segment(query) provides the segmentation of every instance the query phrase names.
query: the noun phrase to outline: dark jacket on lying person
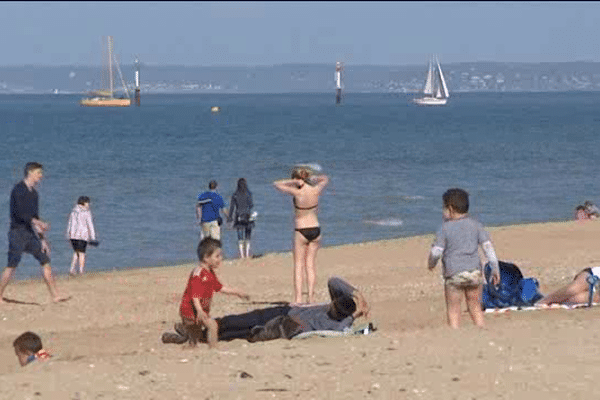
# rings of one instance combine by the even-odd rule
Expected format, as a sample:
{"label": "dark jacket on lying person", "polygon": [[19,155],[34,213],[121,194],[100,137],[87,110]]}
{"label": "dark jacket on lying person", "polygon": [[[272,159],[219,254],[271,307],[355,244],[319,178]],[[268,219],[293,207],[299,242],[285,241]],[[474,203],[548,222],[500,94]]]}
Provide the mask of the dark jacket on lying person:
{"label": "dark jacket on lying person", "polygon": [[369,310],[368,305],[360,291],[339,277],[333,277],[328,280],[328,287],[331,299],[330,303],[311,305],[290,305],[261,309],[238,315],[231,315],[216,319],[219,327],[219,340],[246,339],[252,342],[283,338],[289,339],[298,334],[318,330],[325,330],[342,331],[346,328],[350,328],[357,317],[364,315],[368,317]]}

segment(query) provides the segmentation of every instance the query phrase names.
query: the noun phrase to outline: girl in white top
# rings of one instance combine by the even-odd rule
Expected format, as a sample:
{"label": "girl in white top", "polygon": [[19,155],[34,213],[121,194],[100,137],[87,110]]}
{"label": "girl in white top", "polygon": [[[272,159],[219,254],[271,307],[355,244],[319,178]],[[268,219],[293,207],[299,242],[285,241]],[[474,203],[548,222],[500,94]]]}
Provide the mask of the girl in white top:
{"label": "girl in white top", "polygon": [[85,267],[85,253],[88,242],[95,242],[96,236],[92,216],[89,205],[91,200],[86,196],[80,196],[69,217],[66,236],[71,242],[74,252],[71,263],[70,274],[75,276],[77,264],[79,264],[79,273],[82,274]]}

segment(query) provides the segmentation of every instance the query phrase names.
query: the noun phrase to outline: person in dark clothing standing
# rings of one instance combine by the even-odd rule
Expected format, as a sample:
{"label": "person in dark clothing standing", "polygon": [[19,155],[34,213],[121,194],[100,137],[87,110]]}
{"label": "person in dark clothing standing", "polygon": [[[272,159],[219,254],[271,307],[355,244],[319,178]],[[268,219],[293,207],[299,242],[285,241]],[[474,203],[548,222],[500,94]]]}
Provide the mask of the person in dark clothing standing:
{"label": "person in dark clothing standing", "polygon": [[43,276],[50,292],[53,302],[65,301],[71,297],[62,297],[58,291],[53,277],[50,262],[50,247],[46,235],[51,226],[39,218],[38,205],[38,194],[35,187],[43,177],[43,166],[36,162],[28,162],[25,167],[25,178],[13,187],[10,198],[10,217],[11,221],[8,236],[9,245],[7,266],[0,279],[0,304],[3,300],[3,292],[14,274],[24,252],[32,254],[38,261],[43,268]]}
{"label": "person in dark clothing standing", "polygon": [[237,229],[238,243],[240,258],[246,258],[250,257],[250,248],[251,232],[254,225],[254,222],[252,218],[252,212],[253,204],[252,195],[248,188],[245,178],[240,178],[237,183],[237,191],[232,195],[228,218],[228,222],[233,222],[233,226]]}

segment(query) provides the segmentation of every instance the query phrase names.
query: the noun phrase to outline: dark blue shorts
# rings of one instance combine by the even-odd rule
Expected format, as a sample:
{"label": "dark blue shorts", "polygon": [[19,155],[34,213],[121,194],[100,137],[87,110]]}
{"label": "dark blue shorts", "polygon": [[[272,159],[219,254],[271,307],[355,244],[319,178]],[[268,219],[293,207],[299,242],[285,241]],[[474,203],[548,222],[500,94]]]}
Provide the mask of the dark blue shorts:
{"label": "dark blue shorts", "polygon": [[244,224],[238,223],[237,226],[237,233],[238,239],[239,241],[246,240],[250,240],[251,238],[252,225],[248,224]]}
{"label": "dark blue shorts", "polygon": [[41,242],[35,233],[26,229],[11,229],[8,234],[9,245],[7,266],[13,268],[17,267],[21,259],[23,253],[30,253],[42,265],[49,263],[50,259],[48,255],[42,251]]}

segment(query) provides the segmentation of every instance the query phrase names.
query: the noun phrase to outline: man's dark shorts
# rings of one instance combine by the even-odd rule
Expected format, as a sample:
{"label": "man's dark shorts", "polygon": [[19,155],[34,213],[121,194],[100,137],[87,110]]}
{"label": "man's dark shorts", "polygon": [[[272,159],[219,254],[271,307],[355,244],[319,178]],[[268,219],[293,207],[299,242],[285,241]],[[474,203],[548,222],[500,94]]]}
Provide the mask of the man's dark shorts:
{"label": "man's dark shorts", "polygon": [[7,266],[15,269],[18,265],[24,252],[32,254],[38,261],[42,265],[49,263],[50,259],[48,255],[42,251],[41,242],[34,232],[24,229],[11,229],[8,234],[9,245],[8,258],[8,262]]}

